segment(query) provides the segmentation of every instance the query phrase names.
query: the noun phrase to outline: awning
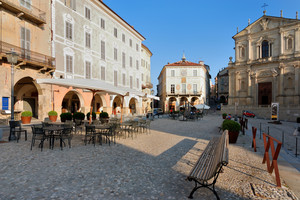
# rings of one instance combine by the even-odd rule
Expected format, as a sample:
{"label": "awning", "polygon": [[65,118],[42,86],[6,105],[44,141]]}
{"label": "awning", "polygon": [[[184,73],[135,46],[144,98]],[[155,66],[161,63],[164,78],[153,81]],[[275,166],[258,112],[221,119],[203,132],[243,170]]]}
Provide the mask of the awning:
{"label": "awning", "polygon": [[53,84],[57,85],[70,87],[82,89],[93,90],[99,92],[105,92],[116,95],[126,96],[129,94],[127,93],[139,96],[143,96],[145,94],[143,93],[129,88],[121,87],[117,87],[104,81],[99,80],[85,79],[38,79],[36,80],[38,84]]}
{"label": "awning", "polygon": [[153,95],[148,95],[147,93],[147,98],[154,99],[154,100],[158,100],[159,102],[160,99],[161,98]]}

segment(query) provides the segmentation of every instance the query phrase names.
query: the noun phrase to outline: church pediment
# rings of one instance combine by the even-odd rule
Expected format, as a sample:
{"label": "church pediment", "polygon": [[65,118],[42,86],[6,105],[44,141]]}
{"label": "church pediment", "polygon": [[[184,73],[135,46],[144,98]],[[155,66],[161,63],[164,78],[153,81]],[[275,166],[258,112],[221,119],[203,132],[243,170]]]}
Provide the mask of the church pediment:
{"label": "church pediment", "polygon": [[283,25],[296,22],[300,22],[300,20],[296,19],[292,19],[286,18],[276,17],[264,15],[260,18],[235,35],[233,38],[240,37],[249,33],[251,34],[267,30],[271,29],[276,28]]}

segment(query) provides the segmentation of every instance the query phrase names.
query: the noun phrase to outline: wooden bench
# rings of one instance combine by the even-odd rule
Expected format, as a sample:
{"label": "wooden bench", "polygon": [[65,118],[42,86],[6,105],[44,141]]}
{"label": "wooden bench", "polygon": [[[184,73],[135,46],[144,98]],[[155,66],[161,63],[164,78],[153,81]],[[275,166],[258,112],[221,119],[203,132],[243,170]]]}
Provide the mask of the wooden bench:
{"label": "wooden bench", "polygon": [[228,163],[228,132],[226,129],[221,136],[212,138],[201,155],[191,171],[187,178],[188,181],[195,181],[195,186],[191,192],[188,198],[192,199],[195,191],[202,187],[206,187],[212,191],[219,200],[219,198],[215,189],[215,184],[223,166],[226,166]]}

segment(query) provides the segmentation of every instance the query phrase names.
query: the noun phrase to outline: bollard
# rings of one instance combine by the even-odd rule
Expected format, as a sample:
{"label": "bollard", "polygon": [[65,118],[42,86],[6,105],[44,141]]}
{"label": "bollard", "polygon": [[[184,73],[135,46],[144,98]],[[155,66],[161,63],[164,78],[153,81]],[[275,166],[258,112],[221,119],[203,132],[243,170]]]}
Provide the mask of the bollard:
{"label": "bollard", "polygon": [[282,147],[284,147],[284,131],[282,131]]}

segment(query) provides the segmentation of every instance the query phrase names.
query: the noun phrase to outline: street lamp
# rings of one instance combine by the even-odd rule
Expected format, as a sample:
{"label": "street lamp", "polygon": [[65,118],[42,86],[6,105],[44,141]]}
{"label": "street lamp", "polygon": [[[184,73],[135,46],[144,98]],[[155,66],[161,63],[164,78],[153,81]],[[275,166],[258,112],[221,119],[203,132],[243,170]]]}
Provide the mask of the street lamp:
{"label": "street lamp", "polygon": [[[14,121],[14,65],[17,63],[18,59],[18,55],[15,51],[14,53],[14,49],[11,49],[11,52],[7,52],[6,54],[7,56],[7,60],[11,65],[11,121]],[[15,134],[10,131],[9,141],[13,140],[17,139],[16,138]]]}

